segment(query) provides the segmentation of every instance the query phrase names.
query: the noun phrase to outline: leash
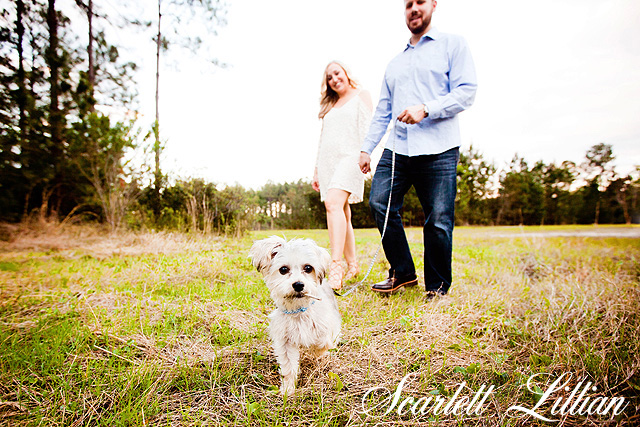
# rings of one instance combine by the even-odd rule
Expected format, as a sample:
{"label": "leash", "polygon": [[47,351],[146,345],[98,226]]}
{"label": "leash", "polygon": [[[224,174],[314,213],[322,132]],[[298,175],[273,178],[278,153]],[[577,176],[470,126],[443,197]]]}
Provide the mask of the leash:
{"label": "leash", "polygon": [[[382,246],[382,242],[386,232],[390,211],[395,173],[395,163],[396,159],[395,144],[396,142],[394,133],[392,148],[392,160],[391,177],[390,190],[382,233],[377,249],[369,265],[369,267],[363,279],[358,282],[345,292],[341,294],[334,289],[334,294],[338,296],[345,297],[353,292],[365,282],[372,270],[378,255]],[[393,131],[395,132],[398,124],[397,118],[394,123]]]}

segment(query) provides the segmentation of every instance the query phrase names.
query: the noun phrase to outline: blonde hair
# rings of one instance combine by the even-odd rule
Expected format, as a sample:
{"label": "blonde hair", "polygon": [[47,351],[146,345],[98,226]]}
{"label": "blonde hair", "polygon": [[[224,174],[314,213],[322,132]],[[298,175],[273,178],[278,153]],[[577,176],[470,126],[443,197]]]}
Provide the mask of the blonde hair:
{"label": "blonde hair", "polygon": [[358,84],[354,79],[350,77],[347,67],[342,63],[338,61],[331,61],[326,65],[324,72],[321,86],[320,109],[318,117],[321,119],[331,110],[339,98],[338,93],[333,90],[328,83],[327,78],[327,70],[330,65],[335,64],[339,66],[343,69],[348,80],[349,85],[353,88],[357,88]]}

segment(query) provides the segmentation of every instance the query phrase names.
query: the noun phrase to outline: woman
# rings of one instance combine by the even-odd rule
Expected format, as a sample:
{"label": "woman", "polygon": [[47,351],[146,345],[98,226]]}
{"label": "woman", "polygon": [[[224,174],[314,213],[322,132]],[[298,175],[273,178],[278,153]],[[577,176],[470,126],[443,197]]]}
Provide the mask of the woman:
{"label": "woman", "polygon": [[355,239],[351,218],[350,204],[363,201],[364,183],[364,176],[360,170],[358,164],[361,145],[368,129],[373,109],[371,98],[368,92],[360,89],[355,81],[351,79],[345,67],[338,62],[333,61],[327,65],[323,78],[321,95],[319,119],[323,119],[315,171],[312,185],[315,191],[319,191],[326,208],[332,259],[328,277],[330,286],[335,289],[341,289],[344,272],[341,260],[344,255],[347,263],[347,271],[344,281],[358,275],[359,268],[356,256]]}

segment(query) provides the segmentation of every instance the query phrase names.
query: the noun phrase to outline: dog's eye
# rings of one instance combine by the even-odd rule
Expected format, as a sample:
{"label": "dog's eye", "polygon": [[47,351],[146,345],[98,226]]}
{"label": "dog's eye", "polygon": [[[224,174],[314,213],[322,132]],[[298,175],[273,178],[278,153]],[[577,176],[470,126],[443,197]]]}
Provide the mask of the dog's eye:
{"label": "dog's eye", "polygon": [[303,269],[305,273],[309,274],[313,272],[314,270],[314,268],[310,265],[305,265]]}
{"label": "dog's eye", "polygon": [[290,271],[289,267],[285,266],[283,266],[279,268],[279,271],[281,275],[285,275]]}

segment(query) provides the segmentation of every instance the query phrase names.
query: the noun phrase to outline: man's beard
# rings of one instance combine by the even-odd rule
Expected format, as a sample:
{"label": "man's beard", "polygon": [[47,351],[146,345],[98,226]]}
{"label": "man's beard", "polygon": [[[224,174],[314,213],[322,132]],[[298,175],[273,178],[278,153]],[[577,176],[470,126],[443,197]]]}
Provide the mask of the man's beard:
{"label": "man's beard", "polygon": [[409,31],[410,30],[412,34],[422,34],[428,27],[430,23],[430,18],[422,20],[422,24],[417,27],[409,27]]}

